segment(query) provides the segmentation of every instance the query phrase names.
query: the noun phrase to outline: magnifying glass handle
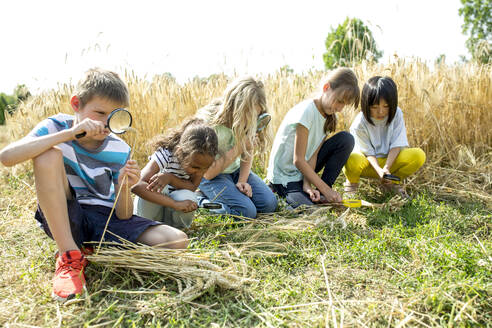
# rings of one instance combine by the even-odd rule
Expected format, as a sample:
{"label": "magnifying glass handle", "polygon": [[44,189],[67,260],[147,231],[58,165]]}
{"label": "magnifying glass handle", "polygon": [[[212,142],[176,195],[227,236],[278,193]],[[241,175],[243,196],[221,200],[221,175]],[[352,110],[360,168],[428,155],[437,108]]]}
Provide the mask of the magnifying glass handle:
{"label": "magnifying glass handle", "polygon": [[84,132],[82,132],[78,134],[76,134],[76,138],[79,139],[85,136],[87,134],[84,130]]}
{"label": "magnifying glass handle", "polygon": [[[76,138],[79,139],[83,137],[87,134],[85,130],[84,132],[83,132],[76,134]],[[108,128],[108,125],[105,125],[105,128]]]}

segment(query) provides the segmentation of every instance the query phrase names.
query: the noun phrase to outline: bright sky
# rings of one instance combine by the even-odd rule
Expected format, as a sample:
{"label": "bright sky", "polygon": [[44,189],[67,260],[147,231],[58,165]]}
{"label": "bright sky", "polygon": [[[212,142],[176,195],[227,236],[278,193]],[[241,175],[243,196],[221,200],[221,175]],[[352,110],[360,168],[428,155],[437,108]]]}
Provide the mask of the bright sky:
{"label": "bright sky", "polygon": [[322,55],[325,50],[324,41],[331,28],[343,22],[347,16],[361,18],[372,31],[379,48],[384,51],[383,64],[395,53],[400,57],[418,57],[432,62],[441,54],[446,54],[448,64],[458,60],[460,55],[468,55],[465,45],[466,37],[461,32],[462,18],[458,14],[460,0],[249,0],[245,1],[229,0],[138,0],[44,0],[2,0],[2,16],[0,20],[0,92],[11,93],[17,83],[25,83],[33,93],[45,88],[54,88],[59,83],[76,81],[86,69],[95,66],[114,70],[121,73],[127,68],[142,77],[169,72],[180,80],[222,72],[229,74],[261,74],[272,72],[287,64],[297,72],[313,68],[323,69]]}

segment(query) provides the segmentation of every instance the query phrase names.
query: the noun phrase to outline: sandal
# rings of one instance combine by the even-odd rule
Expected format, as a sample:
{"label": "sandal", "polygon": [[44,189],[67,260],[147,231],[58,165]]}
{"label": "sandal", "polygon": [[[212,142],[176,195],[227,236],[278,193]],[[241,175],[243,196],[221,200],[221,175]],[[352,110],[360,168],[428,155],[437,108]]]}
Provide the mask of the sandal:
{"label": "sandal", "polygon": [[403,199],[408,199],[410,198],[403,185],[399,184],[394,184],[392,190],[393,188],[393,192],[398,195]]}
{"label": "sandal", "polygon": [[399,184],[390,183],[386,184],[381,184],[380,187],[382,192],[385,193],[393,193],[398,195],[403,199],[408,199],[410,198],[403,185]]}
{"label": "sandal", "polygon": [[344,198],[348,199],[355,198],[356,198],[357,190],[358,192],[359,183],[351,183],[348,181],[347,181],[343,184],[344,188]]}
{"label": "sandal", "polygon": [[344,192],[349,193],[356,193],[358,191],[359,183],[351,183],[348,181],[347,181],[343,184],[344,188]]}

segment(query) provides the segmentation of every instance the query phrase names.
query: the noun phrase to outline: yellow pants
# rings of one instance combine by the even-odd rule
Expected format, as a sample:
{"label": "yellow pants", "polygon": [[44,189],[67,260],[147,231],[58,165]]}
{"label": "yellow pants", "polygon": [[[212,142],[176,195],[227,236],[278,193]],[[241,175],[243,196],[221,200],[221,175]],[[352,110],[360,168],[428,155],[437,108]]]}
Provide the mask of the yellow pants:
{"label": "yellow pants", "polygon": [[[392,165],[390,169],[391,174],[395,175],[401,178],[402,180],[414,173],[425,163],[426,156],[423,150],[419,148],[404,148],[399,153]],[[359,183],[360,177],[375,178],[380,178],[367,159],[365,155],[359,152],[352,152],[343,169],[344,174],[350,183]],[[387,158],[377,158],[378,162],[381,167],[385,165]]]}

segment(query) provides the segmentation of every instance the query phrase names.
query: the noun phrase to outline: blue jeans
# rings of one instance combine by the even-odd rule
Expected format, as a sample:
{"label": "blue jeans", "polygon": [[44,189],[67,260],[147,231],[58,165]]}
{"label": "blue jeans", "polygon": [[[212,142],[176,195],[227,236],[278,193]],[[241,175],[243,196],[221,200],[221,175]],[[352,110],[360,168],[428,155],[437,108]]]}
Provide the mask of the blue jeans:
{"label": "blue jeans", "polygon": [[230,174],[219,174],[213,179],[209,180],[202,178],[199,188],[206,197],[211,200],[225,188],[225,189],[214,202],[222,203],[223,209],[219,210],[214,210],[215,213],[222,214],[229,214],[238,215],[250,218],[256,218],[257,213],[270,213],[275,211],[277,207],[277,201],[276,197],[269,187],[254,173],[250,172],[247,182],[252,187],[252,196],[251,198],[240,192],[236,186],[239,176],[239,169]]}

